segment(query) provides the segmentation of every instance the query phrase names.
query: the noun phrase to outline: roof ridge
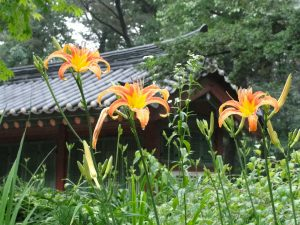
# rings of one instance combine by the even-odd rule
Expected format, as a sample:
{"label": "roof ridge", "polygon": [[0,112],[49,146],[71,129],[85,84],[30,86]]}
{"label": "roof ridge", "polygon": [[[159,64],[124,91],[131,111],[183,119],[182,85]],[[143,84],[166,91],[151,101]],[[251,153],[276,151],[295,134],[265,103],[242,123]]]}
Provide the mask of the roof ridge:
{"label": "roof ridge", "polygon": [[[143,53],[148,50],[158,51],[155,53],[158,54],[162,52],[162,49],[154,43],[149,43],[151,44],[146,44],[132,47],[128,48],[114,50],[106,52],[101,53],[101,56],[106,58],[109,62],[109,58],[116,56],[121,57],[124,55],[129,54],[135,52],[143,51]],[[191,32],[185,34],[178,37],[165,40],[158,42],[164,44],[176,41],[181,39],[185,39],[197,34],[200,32],[207,32],[208,28],[207,24],[203,24],[197,29]],[[36,73],[38,72],[34,65],[24,65],[26,66],[21,66],[9,68],[14,72],[15,75],[21,75],[31,73]],[[52,62],[54,63],[49,63],[49,71],[57,70],[60,66],[62,62]]]}

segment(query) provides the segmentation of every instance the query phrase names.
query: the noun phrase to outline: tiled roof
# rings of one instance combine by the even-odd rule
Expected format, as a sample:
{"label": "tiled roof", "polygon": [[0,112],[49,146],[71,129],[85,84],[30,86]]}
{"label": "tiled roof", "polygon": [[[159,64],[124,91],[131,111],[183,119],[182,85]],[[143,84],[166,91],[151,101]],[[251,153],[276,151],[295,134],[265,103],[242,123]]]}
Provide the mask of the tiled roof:
{"label": "tiled roof", "polygon": [[[37,114],[50,114],[56,112],[57,108],[43,79],[36,69],[32,66],[25,66],[21,67],[13,68],[15,75],[14,79],[0,85],[0,110],[6,109],[6,116],[15,116],[26,115],[30,113]],[[149,74],[145,71],[138,69],[136,66],[142,62],[144,57],[150,55],[158,55],[163,54],[162,50],[154,44],[149,44],[141,46],[120,50],[113,51],[101,54],[103,58],[107,60],[111,66],[111,71],[98,80],[95,75],[90,72],[85,73],[82,77],[83,82],[84,92],[89,108],[99,109],[96,99],[98,94],[110,86],[114,82],[130,82],[139,79],[148,80]],[[53,63],[49,65],[48,75],[49,73],[49,81],[60,105],[63,109],[72,112],[81,108],[80,98],[80,93],[74,80],[69,73],[65,73],[66,81],[60,80],[57,74],[58,69],[62,63]],[[112,95],[107,95],[103,100],[103,105],[108,105],[116,98]],[[166,80],[166,88],[173,92],[172,83],[176,81]],[[223,73],[218,74],[223,75]]]}
{"label": "tiled roof", "polygon": [[[5,83],[0,86],[0,110],[6,109],[6,114],[14,116],[31,113],[36,114],[46,113],[50,114],[57,110],[57,109],[44,80],[36,69],[32,66],[22,66],[24,67],[12,68],[15,74],[15,78]],[[161,54],[162,52],[158,47],[154,45],[147,45],[121,50],[104,53],[101,55],[111,64],[111,71],[98,80],[95,75],[90,72],[85,73],[82,78],[85,96],[89,107],[96,108],[98,107],[96,100],[98,93],[110,86],[112,82],[129,82],[138,79],[147,79],[147,72],[137,69],[136,65],[143,61],[143,56]],[[70,73],[65,73],[66,81],[60,80],[57,74],[58,69],[62,63],[49,64],[49,81],[58,100],[61,107],[69,111],[76,111],[80,106],[80,93],[73,78]],[[104,104],[108,104],[113,100],[111,95],[107,95],[104,99]]]}

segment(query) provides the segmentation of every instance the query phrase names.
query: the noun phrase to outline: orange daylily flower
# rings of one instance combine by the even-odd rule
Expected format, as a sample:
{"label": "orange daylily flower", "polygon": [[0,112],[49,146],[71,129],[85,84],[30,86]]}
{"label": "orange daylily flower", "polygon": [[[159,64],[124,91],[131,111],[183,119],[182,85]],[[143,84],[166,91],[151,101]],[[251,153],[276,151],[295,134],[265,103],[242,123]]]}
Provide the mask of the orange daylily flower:
{"label": "orange daylily flower", "polygon": [[[131,111],[135,112],[137,118],[140,122],[142,129],[144,129],[148,123],[150,113],[147,105],[154,103],[158,103],[164,107],[166,111],[166,114],[162,114],[159,116],[165,117],[169,114],[170,108],[167,102],[169,96],[169,92],[165,89],[161,89],[157,86],[153,84],[147,87],[143,88],[140,83],[134,83],[132,84],[126,83],[125,86],[117,85],[112,86],[106,90],[100,93],[98,97],[98,102],[101,103],[102,97],[109,93],[113,93],[119,98],[110,105],[110,106],[102,110],[95,128],[93,135],[93,148],[95,148],[103,123],[108,114],[112,119],[117,119],[120,115],[114,115],[118,108],[122,106],[127,106]],[[154,96],[158,93],[162,94],[162,98]]]}
{"label": "orange daylily flower", "polygon": [[219,127],[221,127],[226,119],[231,115],[238,115],[243,118],[248,118],[249,130],[251,132],[255,132],[257,129],[257,123],[258,117],[256,114],[259,108],[264,105],[269,105],[274,108],[274,112],[278,112],[279,108],[278,101],[272,97],[267,95],[267,93],[260,91],[253,93],[251,88],[246,89],[238,89],[238,101],[230,100],[222,104],[219,109]]}
{"label": "orange daylily flower", "polygon": [[[110,66],[108,62],[103,59],[100,55],[98,51],[91,51],[86,48],[79,48],[74,45],[70,44],[66,44],[63,48],[56,51],[49,55],[44,61],[44,67],[48,70],[48,62],[53,58],[60,58],[66,61],[61,65],[61,66],[58,72],[59,77],[64,80],[64,74],[67,69],[72,68],[76,72],[84,73],[89,70],[95,74],[99,80],[102,73],[108,73],[110,70]],[[106,67],[106,71],[102,71],[98,63],[100,62],[104,63]]]}

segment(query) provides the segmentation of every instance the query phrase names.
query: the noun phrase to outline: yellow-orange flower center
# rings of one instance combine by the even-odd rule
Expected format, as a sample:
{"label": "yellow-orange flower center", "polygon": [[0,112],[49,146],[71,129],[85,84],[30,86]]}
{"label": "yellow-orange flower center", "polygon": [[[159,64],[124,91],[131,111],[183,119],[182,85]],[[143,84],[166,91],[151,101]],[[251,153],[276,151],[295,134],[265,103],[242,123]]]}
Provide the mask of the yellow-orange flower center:
{"label": "yellow-orange flower center", "polygon": [[255,113],[256,111],[256,107],[255,100],[249,101],[247,97],[245,96],[244,100],[241,104],[240,111],[244,117],[247,117]]}
{"label": "yellow-orange flower center", "polygon": [[142,109],[143,108],[147,105],[146,102],[146,95],[144,95],[135,91],[135,92],[132,93],[132,95],[128,95],[127,98],[128,104],[130,108]]}
{"label": "yellow-orange flower center", "polygon": [[80,71],[85,67],[88,67],[90,63],[88,60],[87,54],[82,54],[83,53],[79,54],[74,54],[71,60],[71,64],[73,64],[73,67],[76,72],[82,72],[84,71]]}

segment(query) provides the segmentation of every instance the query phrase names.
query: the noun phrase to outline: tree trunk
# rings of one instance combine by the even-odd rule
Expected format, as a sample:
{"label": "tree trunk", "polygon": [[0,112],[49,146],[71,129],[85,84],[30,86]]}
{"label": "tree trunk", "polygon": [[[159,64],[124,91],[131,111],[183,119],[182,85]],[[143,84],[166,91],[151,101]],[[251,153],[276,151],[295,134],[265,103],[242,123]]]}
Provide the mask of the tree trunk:
{"label": "tree trunk", "polygon": [[124,39],[127,47],[132,47],[132,44],[129,36],[128,33],[127,25],[126,25],[123,12],[121,6],[120,0],[115,0],[116,8],[117,10],[120,23],[123,35],[122,36]]}

